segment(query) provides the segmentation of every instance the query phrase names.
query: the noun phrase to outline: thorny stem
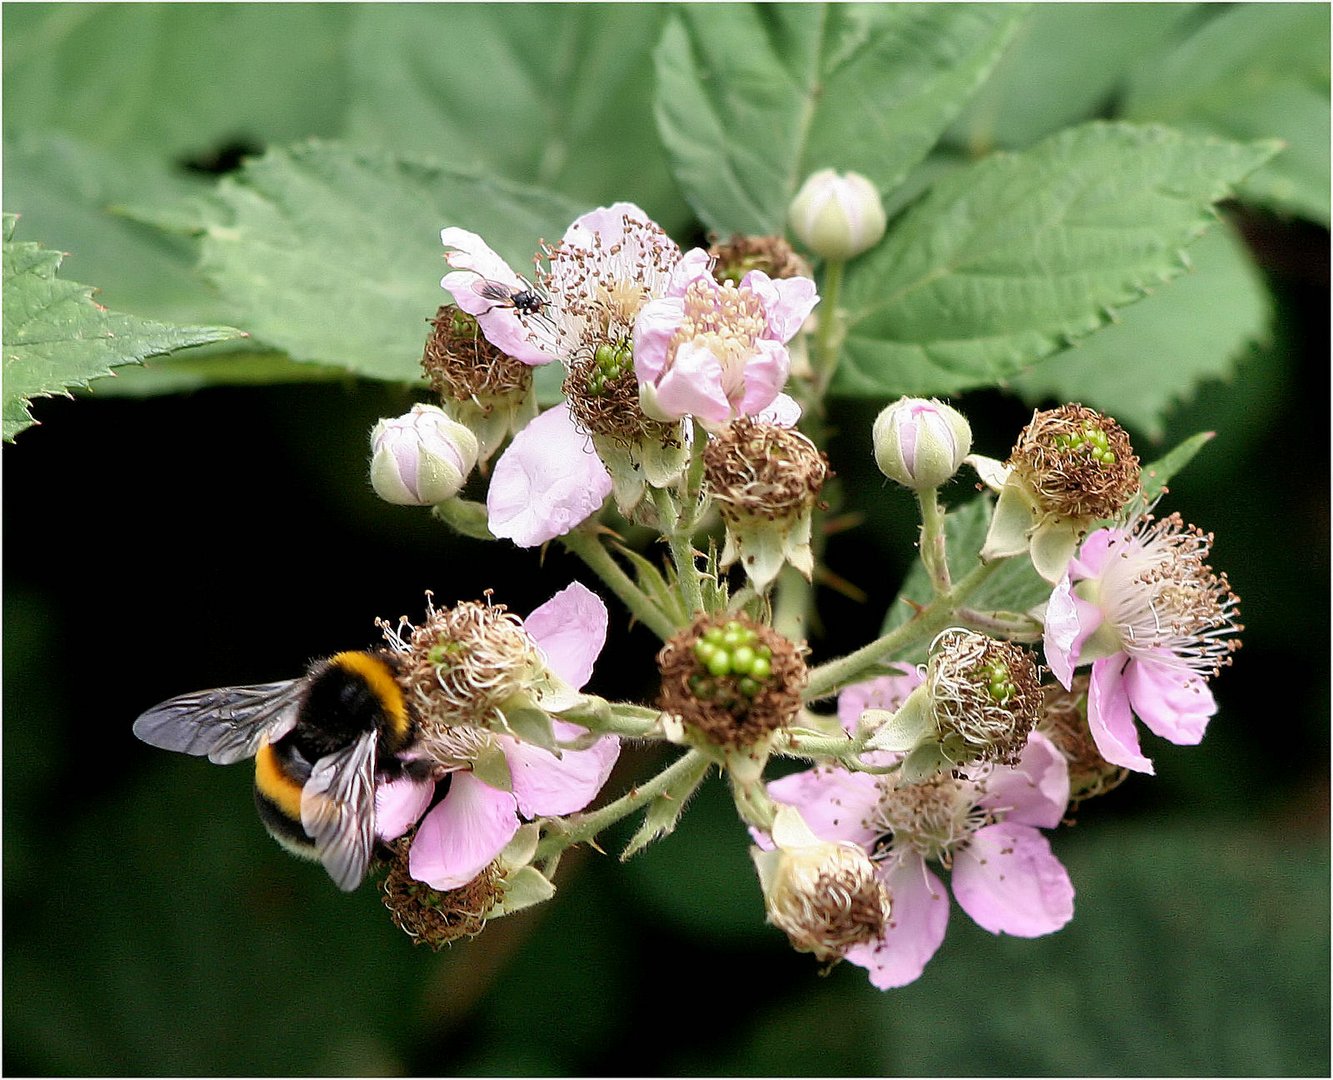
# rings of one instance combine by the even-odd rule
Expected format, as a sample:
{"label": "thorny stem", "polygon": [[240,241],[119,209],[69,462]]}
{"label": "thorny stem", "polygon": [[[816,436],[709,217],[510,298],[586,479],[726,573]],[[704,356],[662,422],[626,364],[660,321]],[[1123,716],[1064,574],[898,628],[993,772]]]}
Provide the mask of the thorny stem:
{"label": "thorny stem", "polygon": [[744,783],[738,780],[734,772],[729,771],[728,774],[734,803],[739,814],[744,822],[766,832],[771,830],[776,810],[776,806],[762,783]]}
{"label": "thorny stem", "polygon": [[575,529],[560,538],[566,548],[581,558],[617,596],[636,617],[663,640],[670,638],[677,629],[670,618],[636,585],[595,534],[584,529]]}
{"label": "thorny stem", "polygon": [[681,516],[670,492],[664,489],[652,488],[652,495],[661,520],[662,531],[669,543],[689,618],[703,610],[702,594],[691,532],[681,527]]}
{"label": "thorny stem", "polygon": [[923,565],[931,582],[934,594],[940,596],[949,592],[951,582],[948,564],[944,515],[939,503],[937,488],[928,488],[917,493],[922,523],[920,535],[920,554]]}
{"label": "thorny stem", "polygon": [[1005,559],[997,559],[988,563],[981,563],[948,591],[923,608],[909,622],[855,651],[811,670],[803,697],[806,702],[823,698],[864,677],[883,662],[929,641],[942,630],[956,621],[958,606],[1004,563]]}
{"label": "thorny stem", "polygon": [[1041,639],[1043,628],[1041,622],[1026,614],[1006,611],[981,611],[961,606],[956,613],[960,625],[997,637],[1018,641],[1033,642]]}
{"label": "thorny stem", "polygon": [[590,840],[600,831],[646,805],[660,795],[678,800],[685,800],[703,778],[713,763],[699,750],[690,750],[649,780],[632,788],[628,793],[595,811],[549,822],[547,835],[539,842],[534,860],[546,859],[572,845]]}

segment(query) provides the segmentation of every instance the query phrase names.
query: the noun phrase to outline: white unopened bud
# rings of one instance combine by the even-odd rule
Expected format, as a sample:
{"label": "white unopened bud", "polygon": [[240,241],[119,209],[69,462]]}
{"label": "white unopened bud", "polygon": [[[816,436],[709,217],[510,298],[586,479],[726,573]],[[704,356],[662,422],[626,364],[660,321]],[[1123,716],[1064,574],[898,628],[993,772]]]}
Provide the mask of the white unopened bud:
{"label": "white unopened bud", "polygon": [[479,446],[474,433],[436,406],[417,404],[406,416],[378,421],[371,434],[372,456],[371,481],[376,493],[387,502],[402,505],[434,505],[456,496],[477,461]]}
{"label": "white unopened bud", "polygon": [[879,192],[870,180],[855,172],[840,174],[831,169],[823,169],[812,174],[801,187],[790,206],[789,219],[793,233],[811,250],[829,260],[845,261],[873,247],[883,237],[887,222]]}
{"label": "white unopened bud", "polygon": [[887,477],[916,491],[936,488],[954,476],[971,448],[971,427],[961,413],[937,400],[904,397],[884,409],[873,424],[874,454],[880,469]]}

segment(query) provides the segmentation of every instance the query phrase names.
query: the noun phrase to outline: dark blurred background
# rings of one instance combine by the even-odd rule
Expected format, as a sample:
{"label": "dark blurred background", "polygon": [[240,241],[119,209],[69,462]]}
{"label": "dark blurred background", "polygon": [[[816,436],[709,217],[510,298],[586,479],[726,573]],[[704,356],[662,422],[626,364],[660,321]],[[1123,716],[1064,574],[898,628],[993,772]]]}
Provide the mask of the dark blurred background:
{"label": "dark blurred background", "polygon": [[[39,401],[35,427],[4,448],[4,1072],[11,1074],[1263,1074],[1327,1075],[1329,1067],[1328,657],[1329,331],[1328,231],[1315,225],[1232,207],[1227,214],[1255,255],[1275,298],[1273,339],[1170,416],[1160,441],[1132,431],[1145,461],[1203,428],[1220,433],[1174,481],[1165,506],[1215,534],[1214,560],[1242,598],[1245,646],[1215,684],[1221,709],[1201,747],[1178,748],[1144,736],[1159,776],[1133,778],[1052,838],[1077,887],[1076,918],[1062,933],[1032,942],[988,936],[954,907],[946,943],[916,985],[882,995],[848,964],[825,976],[765,923],[745,837],[717,780],[710,780],[674,835],[625,865],[585,848],[562,863],[554,903],[492,924],[481,937],[434,956],[392,927],[372,886],[342,896],[317,867],[284,856],[252,813],[249,769],[181,759],[137,744],[129,725],[150,704],[189,689],[291,677],[313,657],[374,642],[374,617],[419,614],[428,588],[438,604],[477,597],[485,586],[522,615],[574,578],[599,586],[572,558],[458,539],[421,512],[377,502],[367,483],[367,434],[375,419],[407,410],[412,392],[368,383],[213,389],[181,397]],[[820,660],[873,636],[910,563],[913,506],[875,471],[867,443],[875,403],[839,403],[831,455],[848,503],[867,523],[831,540],[830,567],[866,591],[865,603],[822,592],[825,632],[812,643]],[[653,640],[609,598],[614,628],[590,687],[610,697],[651,697]],[[1031,407],[991,391],[961,397],[981,452],[1003,457]],[[653,748],[629,749],[607,790],[616,795],[662,762]],[[234,132],[180,164],[219,172],[234,165]],[[964,481],[946,490],[946,502],[971,496]],[[241,146],[260,147],[263,132],[242,132]]]}

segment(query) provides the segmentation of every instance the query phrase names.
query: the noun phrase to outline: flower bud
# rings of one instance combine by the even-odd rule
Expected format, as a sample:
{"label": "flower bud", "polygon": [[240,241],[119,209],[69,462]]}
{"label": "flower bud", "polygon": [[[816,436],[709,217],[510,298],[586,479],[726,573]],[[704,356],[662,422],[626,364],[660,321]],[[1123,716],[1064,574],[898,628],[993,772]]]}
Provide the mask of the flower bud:
{"label": "flower bud", "polygon": [[454,421],[441,408],[418,404],[405,416],[379,421],[372,432],[371,482],[377,494],[388,502],[401,505],[435,505],[456,495],[476,463],[479,450],[478,440],[468,428]]}
{"label": "flower bud", "polygon": [[872,434],[875,458],[881,471],[889,478],[918,492],[935,488],[949,480],[958,470],[971,449],[971,429],[966,419],[955,409],[937,400],[903,397],[883,410],[874,422]]}
{"label": "flower bud", "polygon": [[814,172],[801,187],[789,208],[789,220],[793,233],[816,254],[830,260],[845,261],[873,247],[883,237],[887,222],[879,192],[868,178],[854,172],[839,175],[832,168]]}
{"label": "flower bud", "polygon": [[769,922],[783,930],[797,950],[813,953],[820,961],[838,960],[854,945],[868,944],[882,937],[890,912],[890,897],[878,877],[873,862],[859,844],[822,841],[815,837],[793,806],[783,806],[778,809],[772,832],[775,850],[751,850],[759,874]]}

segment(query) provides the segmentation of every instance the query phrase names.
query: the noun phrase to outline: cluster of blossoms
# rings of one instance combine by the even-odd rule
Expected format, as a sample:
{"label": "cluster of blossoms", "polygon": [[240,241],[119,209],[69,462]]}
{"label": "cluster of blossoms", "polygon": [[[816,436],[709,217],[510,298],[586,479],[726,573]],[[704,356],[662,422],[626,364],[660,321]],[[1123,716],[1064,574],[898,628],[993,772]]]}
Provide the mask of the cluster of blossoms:
{"label": "cluster of blossoms", "polygon": [[[456,226],[442,230],[451,303],[437,312],[422,362],[440,405],[421,405],[372,432],[371,483],[387,501],[426,506],[470,535],[533,547],[561,538],[663,643],[656,659],[661,686],[651,707],[609,702],[582,692],[609,626],[605,605],[575,584],[522,621],[489,601],[430,611],[421,626],[385,627],[417,734],[406,770],[377,787],[374,828],[390,857],[382,889],[400,927],[432,945],[479,930],[486,919],[549,898],[560,850],[641,809],[645,822],[626,854],[670,831],[692,791],[714,768],[725,775],[749,832],[769,918],[800,951],[865,967],[877,988],[916,980],[945,937],[949,894],[989,932],[1031,937],[1055,932],[1072,918],[1074,889],[1048,838],[1076,804],[1111,790],[1132,772],[1151,773],[1133,719],[1176,744],[1198,743],[1216,706],[1208,683],[1238,648],[1238,600],[1208,562],[1212,538],[1173,516],[1155,517],[1128,434],[1113,420],[1077,403],[1035,413],[1003,461],[973,453],[970,423],[938,399],[902,398],[879,414],[869,440],[880,471],[918,497],[922,578],[909,620],[853,653],[812,668],[790,598],[806,601],[819,566],[829,470],[818,414],[838,356],[837,303],[818,294],[810,265],[782,237],[741,237],[684,252],[634,204],[620,203],[579,216],[556,244],[540,244],[531,279],[520,275],[478,235]],[[884,211],[867,180],[825,172],[813,175],[791,206],[791,229],[826,270],[856,257],[884,235]],[[939,492],[967,463],[995,495],[974,570],[954,582]],[[591,812],[625,737],[668,741],[685,749],[665,771]],[[1024,562],[1036,571],[1020,611],[980,610],[973,602],[997,567]],[[620,542],[628,524],[655,530],[671,550],[667,567]],[[539,410],[532,370],[551,363],[563,370],[562,401]],[[811,768],[769,780],[773,756],[804,758]],[[489,473],[484,503],[461,497],[476,466]],[[836,717],[815,710],[837,694]]]}

